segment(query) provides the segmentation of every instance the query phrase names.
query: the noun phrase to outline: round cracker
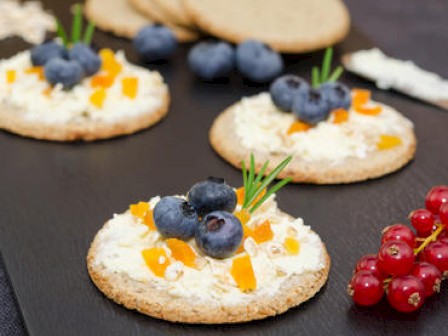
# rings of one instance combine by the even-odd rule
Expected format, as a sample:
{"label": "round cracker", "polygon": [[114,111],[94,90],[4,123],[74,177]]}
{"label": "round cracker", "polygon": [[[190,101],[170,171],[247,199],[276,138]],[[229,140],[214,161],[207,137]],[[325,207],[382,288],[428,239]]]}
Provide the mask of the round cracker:
{"label": "round cracker", "polygon": [[66,142],[71,141],[91,141],[110,138],[134,133],[147,128],[159,122],[167,114],[170,98],[167,89],[165,95],[160,97],[161,101],[160,107],[156,110],[150,110],[145,113],[130,117],[122,118],[112,122],[92,120],[86,119],[85,121],[77,123],[52,123],[38,122],[25,118],[25,113],[14,109],[1,103],[0,106],[0,128],[19,135],[36,139]]}
{"label": "round cracker", "polygon": [[96,24],[96,26],[105,31],[111,32],[118,36],[129,38],[133,38],[141,28],[148,25],[154,24],[154,21],[141,14],[132,7],[128,2],[128,0],[87,0],[85,4],[85,13],[87,18]]}
{"label": "round cracker", "polygon": [[200,36],[198,32],[179,25],[172,20],[164,13],[155,0],[128,0],[131,5],[138,11],[149,18],[155,22],[162,24],[170,28],[177,37],[179,41],[183,42],[187,42],[196,41]]}
{"label": "round cracker", "polygon": [[330,267],[330,258],[323,242],[322,247],[325,260],[324,268],[316,272],[309,272],[299,275],[292,275],[285,280],[275,296],[268,297],[260,295],[254,295],[249,301],[239,305],[226,305],[215,302],[206,302],[190,298],[174,297],[162,289],[149,282],[145,283],[137,281],[122,273],[110,272],[96,260],[99,241],[99,232],[93,242],[88,252],[87,261],[88,272],[94,284],[109,298],[129,309],[160,319],[175,322],[209,324],[236,323],[257,320],[280,314],[291,308],[299,305],[315,296],[325,284],[328,278]]}
{"label": "round cracker", "polygon": [[265,42],[278,51],[286,53],[303,53],[323,48],[334,44],[342,40],[348,34],[350,23],[349,13],[344,4],[339,0],[229,0],[225,1],[219,0],[184,0],[185,6],[190,15],[198,27],[210,34],[234,43],[239,43],[247,39],[255,39]]}
{"label": "round cracker", "polygon": [[[300,183],[327,184],[340,184],[357,182],[380,177],[398,170],[404,166],[413,159],[416,149],[416,137],[411,126],[404,135],[403,144],[388,150],[372,152],[366,159],[354,158],[349,158],[337,164],[329,161],[308,161],[295,156],[286,168],[279,174],[278,178],[291,177],[293,182]],[[260,148],[254,152],[242,145],[241,137],[237,136],[234,115],[238,103],[223,111],[215,120],[210,130],[209,137],[212,146],[218,154],[235,167],[240,168],[243,160],[248,161],[252,152],[256,159],[256,173],[260,170],[264,162],[269,160],[270,162],[265,174],[269,174],[287,155],[286,153],[269,153]],[[403,116],[403,123],[409,122]]]}
{"label": "round cracker", "polygon": [[182,0],[155,0],[160,8],[176,23],[191,29],[195,29],[195,25],[194,22],[188,14],[183,4]]}

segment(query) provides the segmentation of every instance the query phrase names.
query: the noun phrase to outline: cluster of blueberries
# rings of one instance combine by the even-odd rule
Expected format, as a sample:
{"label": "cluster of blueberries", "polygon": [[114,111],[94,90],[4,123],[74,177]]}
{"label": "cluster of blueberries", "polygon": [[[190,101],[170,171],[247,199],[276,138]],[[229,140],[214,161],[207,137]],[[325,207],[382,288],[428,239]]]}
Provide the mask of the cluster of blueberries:
{"label": "cluster of blueberries", "polygon": [[98,72],[101,66],[101,60],[97,53],[88,45],[81,42],[75,43],[70,49],[55,41],[49,41],[35,47],[31,51],[31,61],[34,66],[40,66],[44,67],[44,75],[48,82],[53,85],[60,83],[64,89],[69,89],[76,85],[85,77],[91,76]]}
{"label": "cluster of blueberries", "polygon": [[233,215],[237,202],[237,197],[234,189],[225,183],[223,179],[209,178],[208,180],[197,183],[188,192],[187,199],[173,196],[162,197],[155,207],[153,213],[155,225],[162,236],[166,238],[175,238],[186,240],[195,237],[196,244],[202,252],[214,258],[226,258],[233,254],[241,244],[243,236],[243,229],[240,220]]}
{"label": "cluster of blueberries", "polygon": [[[264,83],[269,82],[279,75],[283,70],[284,65],[281,55],[262,42],[254,40],[247,40],[235,47],[223,41],[207,41],[196,44],[190,51],[188,57],[188,62],[191,69],[196,75],[205,80],[210,81],[228,76],[235,68],[246,78],[257,83]],[[161,60],[168,58],[174,51],[177,45],[176,39],[171,30],[163,26],[157,25],[154,25],[145,27],[139,31],[133,42],[136,50],[145,60],[149,62]]]}
{"label": "cluster of blueberries", "polygon": [[332,111],[340,108],[349,109],[352,101],[350,88],[339,82],[327,82],[322,84],[316,88],[311,87],[304,79],[294,75],[285,75],[275,80],[271,85],[270,90],[270,94],[275,105],[280,109],[286,112],[292,112],[302,121],[313,126],[319,122],[327,119]]}

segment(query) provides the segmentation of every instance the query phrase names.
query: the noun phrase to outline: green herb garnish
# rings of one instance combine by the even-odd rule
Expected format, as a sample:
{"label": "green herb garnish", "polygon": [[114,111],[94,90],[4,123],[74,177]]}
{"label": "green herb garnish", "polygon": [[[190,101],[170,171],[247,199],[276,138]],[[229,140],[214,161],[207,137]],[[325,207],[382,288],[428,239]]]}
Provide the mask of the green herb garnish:
{"label": "green herb garnish", "polygon": [[312,85],[315,89],[324,83],[336,81],[343,73],[343,67],[339,66],[330,74],[333,55],[333,49],[334,48],[330,47],[326,49],[323,60],[321,69],[317,66],[312,67]]}
{"label": "green herb garnish", "polygon": [[255,162],[254,155],[250,154],[250,161],[249,170],[247,170],[245,161],[242,162],[242,167],[244,190],[244,199],[242,207],[252,213],[262,205],[269,197],[291,181],[291,178],[286,178],[280,181],[272,187],[266,190],[266,193],[256,202],[257,198],[280,173],[289,163],[292,159],[292,156],[289,156],[285,159],[268,175],[263,180],[263,176],[269,164],[269,160],[265,162],[257,175],[255,175]]}
{"label": "green herb garnish", "polygon": [[56,33],[58,37],[62,40],[64,46],[67,47],[78,42],[82,42],[88,45],[91,43],[95,27],[94,23],[89,21],[83,35],[82,31],[83,29],[83,22],[82,5],[77,3],[74,7],[74,11],[72,24],[70,38],[69,40],[68,35],[60,21],[61,20],[56,19],[57,27]]}

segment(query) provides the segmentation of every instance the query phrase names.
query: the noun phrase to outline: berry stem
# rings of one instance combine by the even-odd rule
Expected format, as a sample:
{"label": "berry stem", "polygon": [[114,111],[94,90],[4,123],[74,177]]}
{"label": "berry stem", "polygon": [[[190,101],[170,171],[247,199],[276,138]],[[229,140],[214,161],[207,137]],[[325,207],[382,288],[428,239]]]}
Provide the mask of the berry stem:
{"label": "berry stem", "polygon": [[424,250],[424,249],[430,242],[435,241],[438,236],[443,230],[445,226],[441,224],[436,226],[438,226],[438,227],[430,236],[426,238],[423,242],[418,248],[414,249],[414,254],[417,255],[422,251]]}

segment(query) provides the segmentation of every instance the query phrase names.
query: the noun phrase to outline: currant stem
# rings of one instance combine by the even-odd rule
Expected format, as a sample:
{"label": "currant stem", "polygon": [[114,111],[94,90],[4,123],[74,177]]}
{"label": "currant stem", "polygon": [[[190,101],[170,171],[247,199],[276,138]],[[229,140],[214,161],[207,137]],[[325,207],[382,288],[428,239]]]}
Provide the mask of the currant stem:
{"label": "currant stem", "polygon": [[414,249],[414,254],[417,255],[427,246],[430,242],[435,241],[438,236],[443,230],[445,227],[444,225],[440,224],[436,230],[428,237],[425,240],[417,249]]}

